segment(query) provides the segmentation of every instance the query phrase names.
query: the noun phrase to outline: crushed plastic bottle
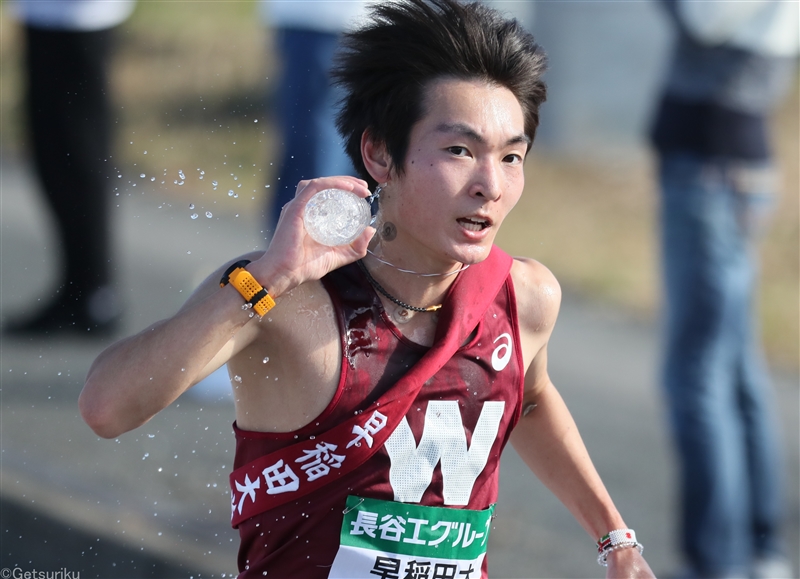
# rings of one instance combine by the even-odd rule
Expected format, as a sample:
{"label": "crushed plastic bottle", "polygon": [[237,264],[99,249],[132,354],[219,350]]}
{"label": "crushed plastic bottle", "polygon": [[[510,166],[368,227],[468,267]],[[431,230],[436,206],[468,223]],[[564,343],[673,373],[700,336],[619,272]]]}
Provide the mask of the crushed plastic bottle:
{"label": "crushed plastic bottle", "polygon": [[345,245],[354,241],[372,221],[370,202],[366,199],[361,198],[351,192],[337,189],[327,189],[317,193],[310,199],[305,208],[304,219],[304,225],[309,235],[317,242],[329,246]]}

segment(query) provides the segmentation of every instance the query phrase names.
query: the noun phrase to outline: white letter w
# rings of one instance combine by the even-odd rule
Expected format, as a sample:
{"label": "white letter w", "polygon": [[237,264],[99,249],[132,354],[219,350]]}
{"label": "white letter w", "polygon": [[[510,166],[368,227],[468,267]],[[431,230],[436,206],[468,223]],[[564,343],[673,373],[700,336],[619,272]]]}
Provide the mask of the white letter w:
{"label": "white letter w", "polygon": [[405,417],[384,444],[391,459],[390,482],[394,491],[394,500],[401,502],[419,502],[432,479],[434,468],[441,459],[444,501],[445,505],[467,505],[476,479],[485,466],[492,446],[496,438],[505,403],[501,401],[491,401],[485,402],[473,433],[470,448],[467,450],[466,437],[457,401],[430,401],[427,408],[423,433],[418,448],[410,427]]}

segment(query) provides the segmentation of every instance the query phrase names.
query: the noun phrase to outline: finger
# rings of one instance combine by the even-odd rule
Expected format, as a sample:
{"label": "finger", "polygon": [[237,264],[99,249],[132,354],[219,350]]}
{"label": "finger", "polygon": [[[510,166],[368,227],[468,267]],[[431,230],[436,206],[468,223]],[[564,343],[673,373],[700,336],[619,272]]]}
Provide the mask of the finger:
{"label": "finger", "polygon": [[365,198],[372,194],[371,193],[366,182],[355,177],[349,176],[332,176],[300,181],[296,190],[295,199],[302,202],[309,199],[318,192],[327,189],[339,189],[352,192],[360,197]]}
{"label": "finger", "polygon": [[360,236],[350,244],[354,251],[361,257],[365,256],[370,242],[374,236],[377,230],[373,226],[368,226]]}

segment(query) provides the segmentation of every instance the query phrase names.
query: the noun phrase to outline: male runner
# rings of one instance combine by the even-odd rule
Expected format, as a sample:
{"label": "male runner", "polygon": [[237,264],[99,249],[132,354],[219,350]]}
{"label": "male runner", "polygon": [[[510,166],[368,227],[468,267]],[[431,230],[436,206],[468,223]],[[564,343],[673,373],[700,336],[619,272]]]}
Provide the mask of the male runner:
{"label": "male runner", "polygon": [[[499,455],[509,439],[535,474],[560,498],[595,541],[610,577],[652,577],[635,537],[619,515],[591,463],[572,418],[547,373],[547,346],[561,301],[558,282],[542,264],[526,258],[511,259],[492,245],[498,229],[524,190],[523,162],[533,141],[546,88],[541,80],[546,58],[525,29],[480,4],[463,5],[453,0],[406,0],[375,6],[367,23],[346,37],[335,75],[347,94],[338,121],[351,158],[364,179],[328,177],[299,182],[294,200],[285,206],[269,249],[227,263],[203,283],[176,315],[109,347],[93,364],[80,400],[83,417],[99,435],[112,438],[141,425],[222,364],[228,364],[235,400],[237,449],[231,481],[233,523],[240,531],[239,577],[407,577],[436,579],[487,576],[486,548],[497,491]],[[325,247],[310,239],[303,227],[303,209],[310,198],[322,189],[341,188],[365,198],[379,184],[379,221],[348,246]],[[269,357],[269,380],[262,360]]]}

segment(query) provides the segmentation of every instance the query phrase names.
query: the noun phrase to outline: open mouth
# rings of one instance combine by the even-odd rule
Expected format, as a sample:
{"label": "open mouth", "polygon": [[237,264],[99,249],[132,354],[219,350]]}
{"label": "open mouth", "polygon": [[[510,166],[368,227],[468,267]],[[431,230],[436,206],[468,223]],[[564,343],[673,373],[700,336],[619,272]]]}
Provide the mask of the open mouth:
{"label": "open mouth", "polygon": [[460,218],[456,220],[466,229],[470,231],[480,231],[490,226],[489,222],[486,220],[474,218]]}

